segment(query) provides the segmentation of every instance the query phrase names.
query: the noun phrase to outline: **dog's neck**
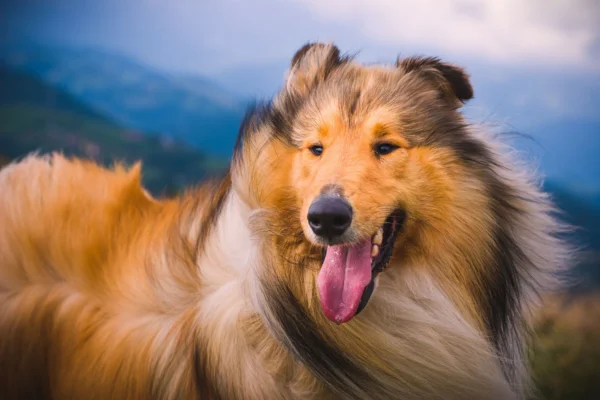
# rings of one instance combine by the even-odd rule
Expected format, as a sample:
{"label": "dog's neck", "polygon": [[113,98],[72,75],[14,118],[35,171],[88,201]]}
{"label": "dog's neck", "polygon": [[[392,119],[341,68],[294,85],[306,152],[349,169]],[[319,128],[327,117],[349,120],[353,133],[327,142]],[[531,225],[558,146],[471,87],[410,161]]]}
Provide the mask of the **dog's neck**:
{"label": "dog's neck", "polygon": [[[274,271],[273,259],[265,254],[278,250],[254,230],[252,220],[260,216],[259,211],[251,209],[234,190],[229,189],[221,210],[197,263],[204,285],[199,317],[208,354],[208,368],[215,371],[215,384],[226,389],[230,397],[258,398],[305,398],[298,393],[308,386],[315,393],[365,398],[385,398],[391,394],[405,393],[407,399],[439,395],[450,388],[464,394],[459,387],[470,385],[475,396],[488,393],[487,398],[512,398],[507,385],[483,338],[467,323],[434,281],[427,275],[390,273],[374,295],[369,307],[351,323],[339,326],[325,320],[312,305],[311,310],[305,309],[306,299],[298,299],[290,289],[286,278],[271,274],[273,281],[264,280],[264,271]],[[424,358],[432,361],[423,363]]]}
{"label": "dog's neck", "polygon": [[[199,323],[202,327],[201,337],[208,354],[203,358],[204,368],[216,372],[211,383],[219,388],[220,395],[228,398],[271,399],[279,390],[274,378],[267,370],[260,355],[260,349],[253,348],[249,343],[246,332],[261,326],[253,299],[258,291],[256,269],[261,258],[257,251],[249,225],[249,219],[252,213],[250,209],[241,199],[231,187],[226,194],[219,214],[203,246],[204,251],[199,256],[198,265],[203,283],[203,296],[199,311]],[[260,336],[265,337],[269,334],[264,329]]]}

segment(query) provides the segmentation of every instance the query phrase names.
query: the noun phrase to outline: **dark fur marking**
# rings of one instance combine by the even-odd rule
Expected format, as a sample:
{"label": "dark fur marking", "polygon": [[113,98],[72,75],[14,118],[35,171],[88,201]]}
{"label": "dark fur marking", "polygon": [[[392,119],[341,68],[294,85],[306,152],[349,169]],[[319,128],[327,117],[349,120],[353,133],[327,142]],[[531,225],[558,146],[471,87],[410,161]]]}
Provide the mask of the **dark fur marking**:
{"label": "dark fur marking", "polygon": [[202,221],[202,223],[194,248],[195,253],[193,259],[197,260],[199,255],[202,250],[208,236],[215,225],[220,214],[226,198],[231,188],[231,177],[229,171],[224,178],[219,182],[214,183],[215,187],[211,190],[212,196],[205,194],[204,198],[209,200],[208,205],[209,208]]}
{"label": "dark fur marking", "polygon": [[326,55],[325,60],[322,60],[319,66],[320,72],[315,74],[311,83],[309,86],[309,91],[312,91],[328,78],[335,69],[341,65],[346,63],[353,59],[353,56],[347,54],[341,55],[339,48],[333,45],[329,46],[323,43],[316,42],[306,44],[299,50],[297,51],[292,60],[291,67],[297,67],[303,60],[311,49],[315,48],[319,48],[323,51],[329,50]]}
{"label": "dark fur marking", "polygon": [[[44,304],[30,315],[13,315],[12,321],[4,321],[0,335],[3,339],[0,343],[0,391],[2,399],[11,400],[24,400],[51,399],[50,370],[50,364],[52,344],[52,334],[60,301],[55,301]],[[32,335],[36,331],[40,338],[36,340]]]}
{"label": "dark fur marking", "polygon": [[462,68],[445,63],[436,57],[411,57],[397,61],[397,66],[401,67],[407,72],[425,70],[428,68],[432,68],[438,71],[441,75],[449,84],[455,96],[462,102],[472,99],[474,95],[474,92],[468,76]]}
{"label": "dark fur marking", "polygon": [[198,400],[223,400],[223,397],[219,393],[214,384],[215,380],[215,376],[210,376],[208,367],[207,350],[199,342],[194,346],[193,353],[193,358],[192,365],[196,388],[198,396]]}
{"label": "dark fur marking", "polygon": [[[340,57],[340,49],[336,46],[333,45],[329,47],[329,51],[326,59],[321,67],[325,69],[325,75],[327,76],[328,72],[342,63],[344,59]],[[314,42],[316,43],[307,43],[296,52],[292,59],[291,66],[292,68],[298,65],[306,56],[309,51],[314,48],[319,48],[324,49],[329,46],[323,43]]]}
{"label": "dark fur marking", "polygon": [[[535,264],[529,259],[514,237],[510,229],[512,223],[521,211],[517,209],[510,200],[517,197],[507,185],[502,182],[493,172],[488,171],[486,181],[487,187],[492,203],[492,211],[497,225],[494,235],[494,250],[491,260],[494,271],[488,277],[487,289],[482,298],[486,300],[488,306],[487,321],[492,337],[493,342],[502,356],[510,352],[511,337],[518,336],[523,326],[519,306],[523,289],[520,284],[520,271],[517,265],[528,269],[535,268]],[[515,377],[511,366],[502,361],[504,371],[510,381]],[[517,348],[516,351],[524,357],[523,348]]]}
{"label": "dark fur marking", "polygon": [[[322,43],[315,42],[311,43],[307,43],[300,48],[295,54],[292,59],[290,66],[293,68],[305,57],[309,50],[315,47],[319,47],[324,48],[326,45]],[[340,50],[335,46],[332,47],[333,58],[339,60]]]}
{"label": "dark fur marking", "polygon": [[272,310],[283,331],[280,340],[296,358],[306,366],[320,382],[326,385],[335,393],[343,398],[365,398],[373,395],[372,389],[380,387],[372,375],[351,359],[334,344],[333,340],[322,336],[321,331],[296,298],[289,287],[283,282],[279,281],[275,284],[270,282],[263,285],[268,302],[267,306]]}
{"label": "dark fur marking", "polygon": [[[531,201],[521,197],[502,181],[494,170],[503,167],[497,163],[490,149],[480,140],[471,136],[467,131],[468,125],[463,122],[456,122],[446,116],[447,121],[442,121],[437,125],[445,127],[429,134],[423,144],[427,146],[440,146],[452,149],[454,154],[483,182],[491,202],[491,208],[496,226],[493,233],[492,253],[489,260],[489,268],[484,270],[480,277],[483,287],[474,286],[470,289],[474,291],[473,296],[478,301],[490,339],[499,354],[503,356],[510,354],[509,346],[513,344],[510,340],[521,328],[519,304],[522,294],[518,265],[524,265],[533,268],[534,264],[528,259],[509,229],[521,211],[516,205],[517,201]],[[512,381],[514,377],[512,366],[503,361],[503,370],[507,378]],[[516,349],[522,354],[523,349]]]}
{"label": "dark fur marking", "polygon": [[232,160],[232,163],[239,160],[242,155],[243,146],[250,140],[253,133],[259,131],[262,126],[268,122],[272,113],[272,102],[258,101],[250,104],[247,108],[239,129],[238,134],[234,148]]}
{"label": "dark fur marking", "polygon": [[297,145],[292,141],[291,132],[293,122],[299,110],[303,105],[305,101],[304,97],[288,95],[283,98],[279,107],[275,107],[273,101],[267,101],[257,102],[249,106],[246,113],[239,130],[234,150],[233,161],[238,161],[242,154],[243,145],[252,140],[252,135],[262,129],[265,125],[271,128],[271,138],[280,140],[288,146],[293,147]]}
{"label": "dark fur marking", "polygon": [[[485,183],[488,194],[491,200],[491,210],[497,223],[493,236],[493,251],[489,261],[491,269],[481,278],[485,285],[480,293],[475,293],[474,297],[480,300],[480,306],[484,314],[484,319],[492,342],[501,356],[510,354],[510,338],[521,329],[519,310],[519,302],[522,295],[518,265],[526,265],[533,268],[535,264],[528,260],[523,250],[519,245],[510,231],[510,226],[521,211],[515,206],[515,199],[526,200],[521,198],[507,185],[497,175],[494,169],[500,167],[495,161],[490,149],[482,142],[470,136],[459,127],[454,132],[441,141],[452,148],[457,156],[479,176],[480,180]],[[503,370],[509,380],[514,378],[511,366],[503,362]],[[524,349],[517,349],[521,354]]]}
{"label": "dark fur marking", "polygon": [[351,99],[350,104],[348,108],[348,115],[350,119],[354,114],[358,105],[361,95],[361,91],[357,91],[352,95]]}
{"label": "dark fur marking", "polygon": [[238,134],[234,146],[232,159],[232,163],[240,158],[242,154],[243,145],[246,140],[248,136],[249,132],[256,130],[256,114],[260,114],[257,109],[262,105],[256,102],[251,104],[247,107],[242,121],[238,130]]}

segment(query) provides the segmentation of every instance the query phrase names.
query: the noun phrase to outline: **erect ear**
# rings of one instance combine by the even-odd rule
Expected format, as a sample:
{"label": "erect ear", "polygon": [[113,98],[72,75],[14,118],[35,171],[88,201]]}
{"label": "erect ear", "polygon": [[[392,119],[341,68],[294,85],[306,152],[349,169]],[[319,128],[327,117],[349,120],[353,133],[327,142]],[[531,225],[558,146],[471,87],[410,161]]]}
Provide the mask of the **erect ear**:
{"label": "erect ear", "polygon": [[297,51],[292,59],[286,82],[287,89],[298,94],[306,94],[314,87],[325,80],[330,73],[337,67],[347,60],[341,58],[339,49],[333,44],[318,43],[309,43],[305,45]]}
{"label": "erect ear", "polygon": [[398,59],[396,65],[407,73],[414,71],[421,74],[427,79],[431,80],[434,85],[438,87],[443,96],[447,99],[454,105],[458,107],[468,100],[472,99],[474,94],[469,75],[460,67],[447,63],[441,61],[437,58],[431,57],[411,57],[402,60]]}

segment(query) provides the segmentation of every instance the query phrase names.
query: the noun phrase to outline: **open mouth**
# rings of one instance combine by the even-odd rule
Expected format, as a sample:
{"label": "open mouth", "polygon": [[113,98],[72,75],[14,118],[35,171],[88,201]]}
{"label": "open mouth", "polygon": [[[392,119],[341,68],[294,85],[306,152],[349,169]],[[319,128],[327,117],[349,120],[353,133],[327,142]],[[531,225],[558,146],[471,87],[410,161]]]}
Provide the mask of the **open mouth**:
{"label": "open mouth", "polygon": [[405,213],[401,210],[397,210],[388,216],[383,224],[374,235],[357,243],[327,246],[323,251],[323,262],[317,281],[321,304],[324,314],[331,320],[339,324],[348,321],[361,312],[365,308],[373,293],[376,276],[385,269],[391,258],[396,240],[404,225]]}

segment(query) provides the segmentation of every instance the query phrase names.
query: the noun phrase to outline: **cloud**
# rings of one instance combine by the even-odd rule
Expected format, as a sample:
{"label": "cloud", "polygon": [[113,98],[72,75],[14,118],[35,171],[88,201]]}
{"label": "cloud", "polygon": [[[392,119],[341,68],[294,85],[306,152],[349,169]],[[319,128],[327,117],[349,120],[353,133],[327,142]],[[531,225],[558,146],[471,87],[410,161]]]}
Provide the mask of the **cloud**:
{"label": "cloud", "polygon": [[50,2],[39,0],[11,0],[2,4],[0,30],[8,30],[12,37],[17,33],[62,43],[116,49],[145,62],[170,70],[216,74],[241,66],[249,68],[286,62],[304,42],[317,40],[334,41],[345,51],[360,51],[359,58],[376,62],[386,55],[386,61],[391,61],[399,51],[403,54],[426,53],[454,59],[464,56],[472,61],[507,65],[565,69],[588,67],[595,73],[600,71],[600,0],[297,0],[284,2],[277,0],[174,0],[170,2],[159,0],[57,0]]}
{"label": "cloud", "polygon": [[319,18],[351,25],[369,38],[382,44],[391,45],[411,44],[454,54],[458,53],[480,57],[499,62],[546,64],[592,67],[597,66],[600,56],[597,48],[600,40],[600,2],[595,0],[367,0],[294,0],[308,8]]}

